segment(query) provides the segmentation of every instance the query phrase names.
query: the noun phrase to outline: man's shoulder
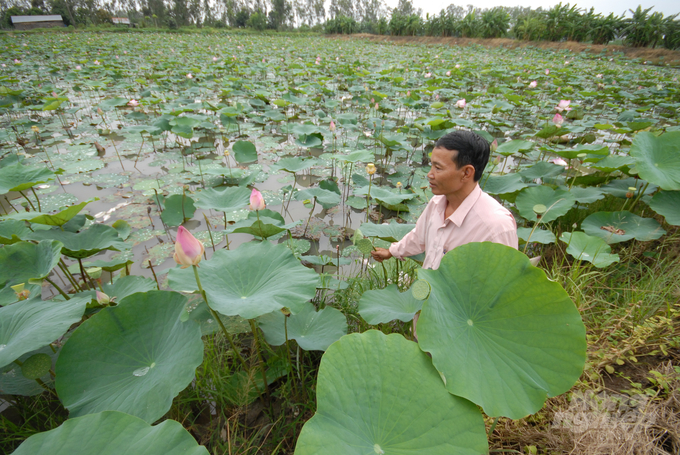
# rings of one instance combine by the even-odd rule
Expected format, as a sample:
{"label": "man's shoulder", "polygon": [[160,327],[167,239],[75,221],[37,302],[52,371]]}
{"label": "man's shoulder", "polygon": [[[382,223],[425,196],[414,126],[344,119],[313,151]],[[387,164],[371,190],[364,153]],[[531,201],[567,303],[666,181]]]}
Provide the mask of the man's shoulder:
{"label": "man's shoulder", "polygon": [[483,190],[475,206],[475,211],[481,216],[488,219],[502,221],[514,222],[514,217],[511,212],[494,198]]}

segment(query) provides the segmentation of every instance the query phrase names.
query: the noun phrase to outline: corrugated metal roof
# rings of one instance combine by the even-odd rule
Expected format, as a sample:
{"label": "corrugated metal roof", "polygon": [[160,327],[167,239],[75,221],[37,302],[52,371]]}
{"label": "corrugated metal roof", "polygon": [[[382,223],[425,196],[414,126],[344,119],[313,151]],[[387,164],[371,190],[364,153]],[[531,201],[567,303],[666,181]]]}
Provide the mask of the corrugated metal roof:
{"label": "corrugated metal roof", "polygon": [[61,15],[38,15],[36,16],[11,16],[12,23],[27,23],[38,22],[57,21],[61,21],[63,20]]}

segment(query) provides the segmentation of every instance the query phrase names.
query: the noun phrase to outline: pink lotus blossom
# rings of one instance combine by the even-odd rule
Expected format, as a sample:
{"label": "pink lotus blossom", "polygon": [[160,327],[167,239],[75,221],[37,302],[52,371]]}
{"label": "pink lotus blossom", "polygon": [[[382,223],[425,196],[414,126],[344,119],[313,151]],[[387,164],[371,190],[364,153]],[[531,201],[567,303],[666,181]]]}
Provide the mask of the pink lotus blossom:
{"label": "pink lotus blossom", "polygon": [[22,62],[18,59],[15,59],[14,62],[14,64],[19,64]]}
{"label": "pink lotus blossom", "polygon": [[132,99],[127,103],[128,106],[133,107],[137,107],[139,104],[138,100]]}
{"label": "pink lotus blossom", "polygon": [[456,107],[459,108],[465,108],[466,104],[466,100],[464,99],[459,99],[455,104]]}
{"label": "pink lotus blossom", "polygon": [[[568,164],[564,159],[560,158],[555,158],[548,161],[551,163],[553,163],[562,166],[567,167],[568,165]],[[559,115],[558,113],[557,115]]]}
{"label": "pink lotus blossom", "polygon": [[537,87],[537,81],[533,80],[535,81],[533,81],[529,84],[529,88],[533,88]]}
{"label": "pink lotus blossom", "polygon": [[431,73],[429,72],[425,74],[425,78],[429,78],[431,77]]}
{"label": "pink lotus blossom", "polygon": [[455,67],[457,69],[461,68],[460,67],[460,64],[456,64]]}
{"label": "pink lotus blossom", "polygon": [[192,74],[190,73],[189,72],[186,76],[186,78],[191,79],[193,78]]}
{"label": "pink lotus blossom", "polygon": [[97,60],[95,60],[94,63],[95,65],[99,65],[101,63]]}
{"label": "pink lotus blossom", "polygon": [[603,78],[603,74],[598,74],[597,73],[596,78]]}
{"label": "pink lotus blossom", "polygon": [[451,76],[451,71],[450,70],[446,72],[446,76]]}
{"label": "pink lotus blossom", "polygon": [[54,90],[52,93],[52,96],[56,98],[57,96],[58,98],[58,95]]}
{"label": "pink lotus blossom", "polygon": [[571,109],[569,106],[570,104],[570,100],[560,100],[559,104],[554,108],[559,112],[568,111],[572,110]]}
{"label": "pink lotus blossom", "polygon": [[550,70],[548,69],[546,69],[545,72],[546,75],[549,75],[550,74]]}
{"label": "pink lotus blossom", "polygon": [[257,189],[253,188],[250,198],[250,210],[257,211],[265,209],[266,205],[262,195]]}
{"label": "pink lotus blossom", "polygon": [[123,53],[126,54],[127,54],[127,51],[124,50]]}
{"label": "pink lotus blossom", "polygon": [[3,63],[2,66],[4,69],[6,66],[6,64]]}
{"label": "pink lotus blossom", "polygon": [[564,118],[558,113],[556,113],[552,120],[555,125],[559,127],[563,124],[564,120]]}
{"label": "pink lotus blossom", "polygon": [[216,57],[214,57],[212,58],[213,62],[217,62],[218,60],[218,58]]}
{"label": "pink lotus blossom", "polygon": [[204,245],[198,240],[186,229],[182,225],[178,229],[175,245],[175,252],[173,257],[177,264],[181,265],[183,269],[193,265],[197,265],[202,259],[204,252]]}
{"label": "pink lotus blossom", "polygon": [[78,65],[74,68],[77,70],[81,70],[83,68],[79,65]]}

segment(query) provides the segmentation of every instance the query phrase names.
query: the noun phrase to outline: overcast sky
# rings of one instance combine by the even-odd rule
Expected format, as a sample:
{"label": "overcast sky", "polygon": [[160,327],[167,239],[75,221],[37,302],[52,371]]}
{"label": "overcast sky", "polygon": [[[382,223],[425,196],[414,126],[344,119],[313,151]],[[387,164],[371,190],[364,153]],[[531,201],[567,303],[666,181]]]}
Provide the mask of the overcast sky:
{"label": "overcast sky", "polygon": [[[680,13],[680,0],[661,0],[643,3],[638,0],[581,0],[569,2],[565,0],[563,4],[569,3],[589,10],[592,6],[598,12],[607,15],[612,12],[619,16],[625,13],[629,16],[628,9],[636,9],[639,4],[645,9],[653,6],[652,12],[660,12],[667,16]],[[470,3],[479,8],[492,8],[496,6],[518,6],[547,9],[561,2],[557,0],[461,0],[454,1],[448,0],[411,0],[415,8],[422,8],[423,13],[437,14],[451,3],[465,7]],[[386,4],[391,7],[396,7],[398,0],[386,0]]]}

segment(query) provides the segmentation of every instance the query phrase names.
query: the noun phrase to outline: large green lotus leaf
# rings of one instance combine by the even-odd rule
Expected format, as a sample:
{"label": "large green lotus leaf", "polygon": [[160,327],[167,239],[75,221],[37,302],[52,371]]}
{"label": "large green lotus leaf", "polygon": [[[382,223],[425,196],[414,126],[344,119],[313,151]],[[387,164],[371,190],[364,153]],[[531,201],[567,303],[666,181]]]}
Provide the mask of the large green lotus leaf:
{"label": "large green lotus leaf", "polygon": [[56,366],[56,389],[65,407],[69,409],[71,417],[100,412],[106,410],[115,410],[134,415],[150,423],[162,417],[170,408],[173,398],[193,380],[196,368],[202,363],[203,347],[200,329],[196,322],[181,317],[185,312],[186,298],[180,294],[168,291],[150,291],[131,295],[122,300],[118,306],[105,308],[80,325],[63,347]]}
{"label": "large green lotus leaf", "polygon": [[307,302],[299,313],[286,317],[280,310],[258,317],[258,325],[262,330],[268,343],[277,346],[284,344],[286,340],[286,329],[289,340],[295,340],[303,350],[318,350],[325,351],[331,344],[347,334],[347,321],[345,315],[340,311],[331,307],[326,307],[317,312],[311,302]]}
{"label": "large green lotus leaf", "polygon": [[537,221],[537,215],[533,208],[537,205],[543,205],[546,209],[541,218],[541,223],[547,223],[555,220],[569,211],[576,202],[574,196],[568,191],[558,189],[556,190],[546,186],[537,186],[524,189],[519,193],[515,202],[521,216],[530,221]]}
{"label": "large green lotus leaf", "polygon": [[519,152],[523,154],[531,150],[535,145],[535,143],[531,141],[521,140],[510,140],[512,141],[505,142],[499,145],[496,152],[502,155],[511,155]]}
{"label": "large green lotus leaf", "polygon": [[[10,287],[12,285],[0,288],[0,306],[4,306],[12,304],[18,301],[17,293]],[[42,294],[42,288],[41,284],[30,284],[26,283],[24,287],[24,291],[30,292],[27,298],[32,298],[36,297],[40,298]]]}
{"label": "large green lotus leaf", "polygon": [[661,191],[652,198],[649,204],[651,208],[659,214],[665,217],[666,223],[673,225],[680,226],[680,191]]}
{"label": "large green lotus leaf", "polygon": [[[306,302],[315,296],[318,276],[314,271],[303,266],[300,262],[284,244],[274,245],[267,241],[259,243],[245,243],[235,250],[218,250],[210,260],[201,262],[199,268],[199,275],[210,304],[214,310],[229,316],[238,315],[246,319],[252,319],[271,312],[286,307],[294,314],[304,309]],[[191,268],[184,269],[174,268],[168,272],[170,287],[179,291],[193,291],[197,290],[194,274]]]}
{"label": "large green lotus leaf", "polygon": [[636,135],[631,146],[630,154],[635,160],[636,166],[640,177],[669,191],[680,191],[680,131],[671,131],[658,136],[648,132],[641,132]]}
{"label": "large green lotus leaf", "polygon": [[629,156],[617,155],[609,155],[604,158],[589,166],[607,173],[610,173],[616,170],[625,168],[629,168],[636,162],[633,158]]}
{"label": "large green lotus leaf", "polygon": [[24,221],[8,219],[4,221],[0,222],[0,244],[7,245],[17,243],[26,238],[32,232]]}
{"label": "large green lotus leaf", "polygon": [[620,260],[618,254],[611,254],[611,247],[601,238],[588,235],[583,232],[576,231],[571,233],[567,232],[563,233],[560,238],[561,241],[568,244],[567,253],[579,261],[584,261],[592,263],[595,267],[600,268],[605,267]]}
{"label": "large green lotus leaf", "polygon": [[188,196],[180,194],[176,194],[167,197],[164,202],[164,209],[161,215],[161,219],[164,221],[166,225],[174,227],[179,226],[193,217],[196,209],[193,199]]}
{"label": "large green lotus leaf", "polygon": [[555,243],[556,239],[555,235],[551,231],[537,228],[538,229],[534,229],[525,227],[518,227],[517,232],[518,238],[526,242],[534,242],[544,244],[550,244]]}
{"label": "large green lotus leaf", "polygon": [[296,200],[312,200],[316,197],[318,203],[325,209],[333,207],[340,203],[340,195],[332,191],[321,188],[311,188],[296,192],[295,197]]}
{"label": "large green lotus leaf", "polygon": [[515,173],[500,176],[492,175],[487,177],[486,175],[481,178],[480,185],[485,192],[495,195],[513,193],[529,186],[529,184],[523,182],[521,175]]}
{"label": "large green lotus leaf", "polygon": [[[594,187],[585,187],[573,186],[572,188],[568,189],[572,194],[577,202],[585,204],[591,203],[604,198],[605,197],[603,191],[598,188]],[[561,189],[567,190],[567,187],[561,187]]]}
{"label": "large green lotus leaf", "polygon": [[41,183],[44,183],[55,178],[55,173],[49,169],[31,166],[25,166],[19,163],[0,168],[0,194],[8,193],[10,191],[22,191]]}
{"label": "large green lotus leaf", "polygon": [[581,228],[586,234],[604,239],[609,244],[619,243],[633,239],[641,241],[646,241],[655,240],[663,236],[666,232],[657,221],[651,218],[643,218],[631,213],[627,211],[620,211],[616,212],[597,212],[590,215],[582,221]]}
{"label": "large green lotus leaf", "polygon": [[364,236],[369,237],[375,237],[390,242],[398,242],[407,234],[415,228],[415,224],[400,224],[393,220],[388,224],[382,224],[362,223],[359,229]]}
{"label": "large green lotus leaf", "polygon": [[248,205],[251,192],[249,189],[242,187],[225,187],[223,188],[215,188],[204,190],[195,195],[196,200],[195,205],[200,208],[217,210],[225,212],[232,212],[243,208]]}
{"label": "large green lotus leaf", "polygon": [[126,243],[120,238],[116,229],[110,226],[98,223],[95,223],[85,230],[77,233],[55,229],[44,231],[36,231],[28,238],[35,240],[53,239],[63,243],[62,253],[68,257],[77,258],[83,258],[91,256],[105,250],[110,250],[119,251],[130,248],[130,245]]}
{"label": "large green lotus leaf", "polygon": [[91,202],[99,200],[98,197],[67,208],[54,214],[35,212],[25,212],[13,213],[3,218],[8,219],[29,221],[33,223],[55,226],[62,226],[69,222],[73,218],[82,210],[84,206]]}
{"label": "large green lotus leaf", "polygon": [[619,198],[627,198],[627,194],[630,193],[630,188],[636,188],[635,196],[637,196],[641,191],[645,191],[644,195],[652,195],[658,188],[658,186],[647,182],[643,180],[630,177],[625,179],[617,179],[612,181],[601,187],[603,192]]}
{"label": "large green lotus leaf", "polygon": [[317,412],[303,427],[295,449],[295,455],[334,455],[419,454],[438,455],[487,453],[488,447],[483,421],[479,410],[467,400],[449,394],[443,386],[441,379],[427,355],[420,351],[416,344],[396,334],[386,335],[374,330],[345,336],[328,348],[320,363],[317,386]]}
{"label": "large green lotus leaf", "polygon": [[337,159],[347,162],[351,163],[364,162],[368,163],[374,161],[375,157],[373,152],[368,150],[356,150],[347,155],[338,155]]}
{"label": "large green lotus leaf", "polygon": [[411,321],[416,313],[422,309],[423,301],[414,298],[411,291],[400,292],[396,284],[390,284],[386,288],[377,290],[370,290],[363,293],[358,304],[358,310],[360,314],[368,323],[373,325],[382,323],[386,323],[397,319],[403,322]]}
{"label": "large green lotus leaf", "polygon": [[26,242],[22,242],[0,248],[0,287],[10,286],[22,283],[27,283],[31,280],[41,280],[48,276],[53,268],[58,264],[61,255],[62,243],[57,241],[44,240],[37,244]]}
{"label": "large green lotus leaf", "polygon": [[240,140],[242,141],[236,141],[233,146],[234,157],[237,162],[241,163],[245,163],[257,161],[257,153],[255,145],[252,142]]}
{"label": "large green lotus leaf", "polygon": [[522,177],[529,180],[542,179],[553,177],[559,175],[563,173],[566,167],[544,161],[540,161],[530,167],[519,172]]}
{"label": "large green lotus leaf", "polygon": [[[370,187],[370,197],[390,205],[396,205],[405,201],[413,199],[417,197],[417,194],[404,192],[400,193],[396,193],[378,186],[374,185]],[[354,190],[354,194],[360,196],[367,196],[369,193],[369,186],[365,186]]]}
{"label": "large green lotus leaf", "polygon": [[485,242],[462,245],[446,254],[437,270],[419,269],[419,277],[432,285],[428,301],[424,303],[417,329],[421,349],[431,353],[433,364],[441,374],[447,388],[452,394],[466,398],[479,405],[491,416],[504,416],[516,419],[539,411],[547,397],[556,396],[570,389],[583,371],[586,347],[585,327],[574,304],[559,284],[548,279],[542,270],[531,265],[528,257],[515,249],[500,244]]}
{"label": "large green lotus leaf", "polygon": [[69,300],[61,302],[53,301],[43,301],[38,298],[22,301],[0,308],[0,367],[7,365],[26,353],[50,344],[65,333],[73,323],[79,322],[85,310],[85,301],[79,299],[72,302]]}
{"label": "large green lotus leaf", "polygon": [[167,420],[155,426],[151,426],[140,418],[117,411],[107,411],[70,419],[55,429],[34,435],[25,440],[16,450],[13,455],[63,455],[86,454],[108,455],[131,454],[158,455],[208,455],[206,448],[198,445],[196,441],[181,424],[173,420]]}
{"label": "large green lotus leaf", "polygon": [[283,170],[292,173],[296,173],[302,170],[307,169],[317,164],[317,161],[314,159],[304,159],[300,157],[288,157],[281,159],[276,163],[269,168],[273,171],[276,170]]}

